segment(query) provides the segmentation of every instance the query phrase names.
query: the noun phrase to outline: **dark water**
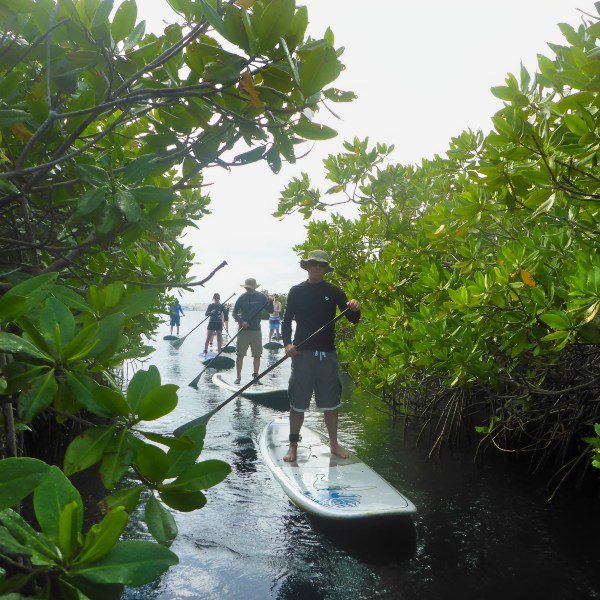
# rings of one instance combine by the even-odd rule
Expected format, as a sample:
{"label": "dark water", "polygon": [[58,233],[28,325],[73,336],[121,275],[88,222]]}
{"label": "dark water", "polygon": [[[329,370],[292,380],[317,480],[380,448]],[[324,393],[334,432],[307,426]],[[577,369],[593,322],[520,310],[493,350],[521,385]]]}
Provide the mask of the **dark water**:
{"label": "dark water", "polygon": [[[418,510],[414,526],[373,527],[365,530],[331,531],[312,521],[288,499],[262,462],[255,441],[266,423],[283,415],[245,399],[234,401],[211,419],[201,459],[219,458],[231,464],[233,471],[227,481],[207,492],[208,504],[201,511],[175,514],[180,532],[172,547],[181,561],[152,586],[127,591],[127,598],[162,599],[348,599],[392,598],[405,599],[600,598],[600,503],[580,496],[562,498],[557,505],[546,505],[547,491],[520,469],[494,458],[474,465],[472,451],[453,451],[437,461],[427,459],[427,452],[402,441],[402,428],[380,411],[376,400],[346,391],[340,421],[340,440],[414,502]],[[169,329],[160,330],[150,362],[159,368],[164,382],[181,385],[177,410],[153,425],[152,430],[168,433],[183,422],[201,415],[227,397],[227,393],[211,383],[212,372],[205,373],[196,391],[186,385],[202,368],[197,356],[204,341],[204,326],[190,336],[178,352],[161,339]],[[290,371],[288,362],[266,377],[268,381],[286,382]],[[201,313],[189,311],[184,320],[183,334],[202,318]],[[324,432],[319,413],[306,413],[306,423]],[[141,510],[133,520],[132,533],[145,535]],[[265,351],[262,364],[266,366],[282,355]],[[249,357],[244,366],[246,377],[252,372]]]}

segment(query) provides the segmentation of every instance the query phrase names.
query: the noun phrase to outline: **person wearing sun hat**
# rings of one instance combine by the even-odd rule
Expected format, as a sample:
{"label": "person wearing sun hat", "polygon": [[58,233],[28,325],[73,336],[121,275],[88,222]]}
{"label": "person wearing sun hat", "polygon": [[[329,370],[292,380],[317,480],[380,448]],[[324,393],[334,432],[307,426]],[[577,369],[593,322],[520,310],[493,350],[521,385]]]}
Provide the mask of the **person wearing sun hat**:
{"label": "person wearing sun hat", "polygon": [[260,365],[260,358],[262,354],[261,314],[263,308],[270,312],[274,311],[272,300],[256,290],[260,287],[255,278],[247,278],[241,286],[247,291],[239,296],[234,306],[232,314],[240,329],[237,339],[236,374],[237,372],[236,384],[240,384],[243,361],[249,347],[253,358],[253,377],[257,376]]}
{"label": "person wearing sun hat", "polygon": [[[325,423],[328,431],[331,453],[340,458],[347,458],[348,454],[337,441],[338,409],[340,405],[341,387],[338,370],[338,362],[335,350],[335,331],[333,323],[297,350],[295,344],[305,339],[335,317],[336,310],[350,309],[345,316],[352,324],[360,320],[360,303],[355,300],[348,301],[345,293],[338,287],[324,280],[324,275],[332,271],[328,254],[322,250],[313,250],[300,263],[301,268],[308,272],[308,279],[290,289],[282,325],[282,335],[286,353],[292,357],[292,369],[288,389],[290,401],[290,426],[289,449],[283,461],[294,462],[297,457],[297,449],[305,412],[309,407],[311,398],[314,392],[317,409],[323,411]],[[292,341],[292,320],[296,320],[296,331]]]}

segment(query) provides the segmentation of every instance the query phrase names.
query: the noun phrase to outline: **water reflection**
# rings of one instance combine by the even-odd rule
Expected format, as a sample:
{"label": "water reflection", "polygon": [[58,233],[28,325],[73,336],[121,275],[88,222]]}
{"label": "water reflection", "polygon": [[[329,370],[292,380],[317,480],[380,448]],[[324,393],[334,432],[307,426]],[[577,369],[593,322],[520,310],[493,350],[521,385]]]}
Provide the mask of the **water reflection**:
{"label": "water reflection", "polygon": [[[402,439],[402,425],[395,425],[376,408],[374,399],[345,395],[340,424],[340,441],[410,498],[418,508],[415,526],[404,523],[359,529],[333,527],[312,519],[290,502],[259,457],[256,441],[265,425],[282,414],[246,399],[237,399],[211,418],[201,459],[218,458],[232,464],[233,474],[222,484],[208,491],[208,505],[199,512],[175,514],[180,533],[172,548],[180,558],[180,565],[169,570],[156,585],[126,592],[126,597],[143,599],[258,600],[273,598],[284,600],[402,598],[407,600],[469,598],[600,598],[600,568],[599,556],[600,522],[597,505],[581,498],[561,508],[545,506],[545,489],[497,459],[474,465],[471,450],[457,450],[437,463]],[[213,370],[206,370],[196,391],[186,385],[203,369],[198,357],[206,330],[201,326],[178,351],[161,339],[169,329],[160,330],[150,362],[160,369],[163,382],[179,384],[179,405],[173,413],[151,424],[152,430],[168,433],[186,421],[206,413],[229,395],[211,382]],[[266,377],[266,384],[286,385],[290,366],[287,362]],[[134,517],[130,532],[147,536],[142,507]],[[320,413],[306,413],[306,425],[325,431]],[[193,327],[204,315],[186,311],[186,332]],[[278,360],[283,354],[271,351],[262,355],[263,368]],[[252,361],[246,359],[243,377],[250,378]]]}

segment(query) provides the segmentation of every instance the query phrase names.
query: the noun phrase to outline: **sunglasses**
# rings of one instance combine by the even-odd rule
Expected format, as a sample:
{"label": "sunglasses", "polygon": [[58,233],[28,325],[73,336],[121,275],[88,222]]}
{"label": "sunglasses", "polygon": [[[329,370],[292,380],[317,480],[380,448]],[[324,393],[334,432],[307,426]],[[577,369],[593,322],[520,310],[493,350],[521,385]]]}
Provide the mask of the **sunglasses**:
{"label": "sunglasses", "polygon": [[318,261],[312,260],[310,260],[305,263],[308,266],[318,266],[324,268],[326,268],[326,264]]}

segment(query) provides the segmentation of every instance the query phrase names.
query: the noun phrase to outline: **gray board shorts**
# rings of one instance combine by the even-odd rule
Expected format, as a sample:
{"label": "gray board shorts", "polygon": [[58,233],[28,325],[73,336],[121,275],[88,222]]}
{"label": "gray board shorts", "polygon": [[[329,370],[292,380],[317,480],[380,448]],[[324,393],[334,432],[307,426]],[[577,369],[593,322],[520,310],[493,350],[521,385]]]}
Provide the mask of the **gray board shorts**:
{"label": "gray board shorts", "polygon": [[336,352],[321,352],[312,350],[299,351],[299,355],[292,359],[292,368],[288,388],[291,409],[300,412],[304,412],[309,408],[311,398],[314,391],[317,409],[321,411],[335,410],[339,407],[342,388],[338,370],[338,361]]}

